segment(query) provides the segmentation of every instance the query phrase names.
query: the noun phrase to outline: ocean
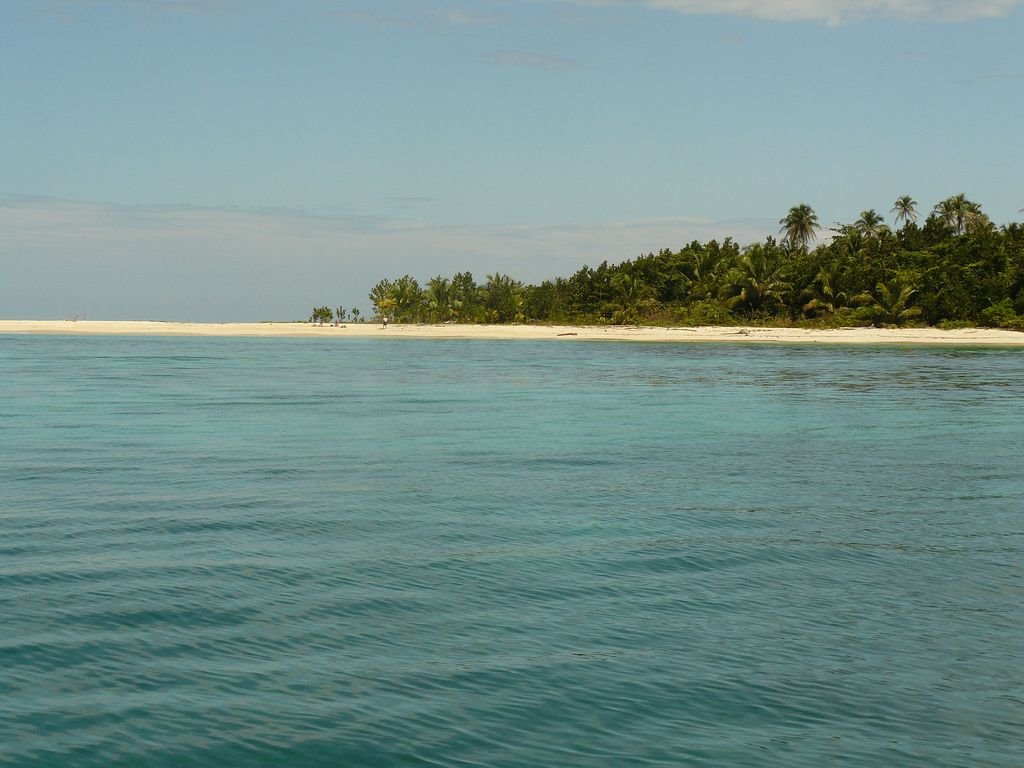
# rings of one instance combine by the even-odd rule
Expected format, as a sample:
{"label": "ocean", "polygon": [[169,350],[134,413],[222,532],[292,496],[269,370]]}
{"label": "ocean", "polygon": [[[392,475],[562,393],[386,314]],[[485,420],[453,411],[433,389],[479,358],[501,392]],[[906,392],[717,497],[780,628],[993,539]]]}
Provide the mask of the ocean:
{"label": "ocean", "polygon": [[1024,754],[1024,357],[1020,350],[695,344],[0,335],[0,766],[530,766],[1020,767]]}

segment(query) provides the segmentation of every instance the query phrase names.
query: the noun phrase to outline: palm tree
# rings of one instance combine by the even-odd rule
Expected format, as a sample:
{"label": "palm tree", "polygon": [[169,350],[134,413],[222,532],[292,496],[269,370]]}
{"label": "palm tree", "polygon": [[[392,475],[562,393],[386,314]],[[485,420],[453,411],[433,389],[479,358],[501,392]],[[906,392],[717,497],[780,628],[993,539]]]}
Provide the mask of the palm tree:
{"label": "palm tree", "polygon": [[522,294],[523,284],[507,275],[496,273],[487,277],[487,282],[481,290],[487,312],[487,318],[489,322],[520,322],[524,319],[523,310],[524,303]]}
{"label": "palm tree", "polygon": [[956,234],[962,234],[968,231],[976,231],[987,227],[990,223],[988,217],[982,213],[980,204],[968,200],[962,192],[939,202],[933,210],[933,214],[947,225],[953,229]]}
{"label": "palm tree", "polygon": [[451,301],[453,318],[457,318],[463,321],[476,321],[480,302],[480,289],[470,272],[455,273],[451,281]]}
{"label": "palm tree", "polygon": [[712,298],[717,291],[723,270],[722,266],[725,262],[722,250],[706,248],[691,249],[690,260],[683,268],[685,275],[690,281],[690,295],[693,300],[700,300]]}
{"label": "palm tree", "polygon": [[809,299],[802,308],[805,315],[816,316],[823,314],[833,314],[848,304],[850,299],[848,294],[839,288],[838,279],[839,275],[834,265],[830,266],[823,266],[816,277],[813,285],[806,293]]}
{"label": "palm tree", "polygon": [[965,219],[965,232],[978,233],[993,229],[994,226],[988,216],[981,212],[979,205],[976,209],[969,211]]}
{"label": "palm tree", "polygon": [[358,308],[353,308],[351,311],[351,315],[354,323],[359,322],[359,317],[361,313]]}
{"label": "palm tree", "polygon": [[391,280],[382,279],[372,288],[368,296],[376,314],[379,315],[384,314],[382,303],[387,299],[391,299],[393,308],[393,296],[394,285]]}
{"label": "palm tree", "polygon": [[771,258],[762,246],[752,246],[741,258],[737,266],[730,272],[725,292],[732,295],[727,297],[726,306],[731,309],[744,308],[752,313],[774,304],[784,304],[792,285],[783,279],[781,267],[776,260]]}
{"label": "palm tree", "polygon": [[873,324],[878,325],[888,324],[893,325],[901,325],[906,321],[921,315],[920,307],[911,305],[910,302],[917,289],[899,280],[890,283],[878,282],[875,292],[865,292],[854,298],[856,302],[865,306],[872,319]]}
{"label": "palm tree", "polygon": [[339,306],[335,311],[335,316],[339,323],[344,322],[346,315],[346,311],[343,306]]}
{"label": "palm tree", "polygon": [[888,229],[884,223],[883,217],[877,213],[873,208],[862,212],[859,219],[855,222],[854,226],[867,237],[877,239],[884,232]]}
{"label": "palm tree", "polygon": [[786,217],[779,221],[781,227],[780,234],[785,234],[785,240],[792,246],[799,246],[806,249],[809,242],[816,237],[815,230],[820,229],[817,216],[811,207],[805,203],[792,207]]}
{"label": "palm tree", "polygon": [[419,320],[422,300],[422,292],[416,279],[407,274],[395,281],[392,296],[395,301],[395,316],[396,322],[415,322]]}
{"label": "palm tree", "polygon": [[388,316],[393,317],[396,309],[398,305],[396,299],[391,295],[386,295],[377,305],[379,314],[381,315],[386,328]]}
{"label": "palm tree", "polygon": [[654,289],[636,275],[631,276],[620,272],[613,277],[612,282],[616,292],[616,297],[611,307],[613,311],[611,320],[613,324],[639,324],[644,310],[648,308],[654,304]]}
{"label": "palm tree", "polygon": [[452,318],[452,307],[451,284],[448,278],[437,276],[429,280],[425,295],[427,306],[433,321],[446,321]]}
{"label": "palm tree", "polygon": [[865,237],[863,231],[854,225],[841,225],[837,228],[830,228],[836,235],[832,242],[833,246],[844,252],[851,257],[856,257],[863,249],[865,242]]}
{"label": "palm tree", "polygon": [[933,216],[950,228],[956,230],[957,228],[957,206],[954,198],[950,197],[943,200],[936,204],[933,210]]}
{"label": "palm tree", "polygon": [[898,226],[901,222],[904,224],[915,222],[917,218],[916,201],[909,195],[904,195],[897,199],[893,207],[890,212],[896,214],[895,221]]}

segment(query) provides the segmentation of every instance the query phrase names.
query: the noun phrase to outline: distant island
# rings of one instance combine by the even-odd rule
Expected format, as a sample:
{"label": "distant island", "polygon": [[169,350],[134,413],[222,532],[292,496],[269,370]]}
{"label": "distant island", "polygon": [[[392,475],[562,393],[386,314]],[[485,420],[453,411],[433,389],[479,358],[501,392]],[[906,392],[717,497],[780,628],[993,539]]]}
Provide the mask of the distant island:
{"label": "distant island", "polygon": [[[693,242],[676,251],[666,249],[612,265],[584,266],[571,276],[530,285],[496,272],[479,285],[470,272],[430,278],[424,287],[411,275],[379,281],[368,294],[376,317],[399,323],[458,323],[481,324],[542,323],[568,325],[726,326],[743,325],[826,329],[853,326],[930,326],[946,329],[978,327],[1024,330],[1024,226],[1016,222],[997,227],[976,203],[959,194],[940,201],[920,225],[916,200],[902,195],[892,206],[895,228],[873,209],[865,210],[856,222],[831,226],[829,238],[811,249],[821,229],[816,212],[807,204],[794,205],[780,222],[780,237],[741,247],[730,239]],[[315,307],[312,322],[345,321],[349,315],[344,308]]]}

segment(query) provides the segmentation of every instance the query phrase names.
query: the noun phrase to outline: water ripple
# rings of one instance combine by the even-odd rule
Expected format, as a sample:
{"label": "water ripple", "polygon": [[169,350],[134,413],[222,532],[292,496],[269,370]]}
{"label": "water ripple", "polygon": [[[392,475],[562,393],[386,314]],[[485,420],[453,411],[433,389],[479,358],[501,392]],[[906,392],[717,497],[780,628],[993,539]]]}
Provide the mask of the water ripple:
{"label": "water ripple", "polygon": [[5,340],[0,375],[13,385],[0,404],[5,440],[0,461],[0,766],[324,765],[422,766],[980,766],[1017,768],[1022,737],[1024,537],[1019,524],[1024,388],[1018,352],[645,345],[515,345],[465,342],[284,344],[266,340],[27,338]]}

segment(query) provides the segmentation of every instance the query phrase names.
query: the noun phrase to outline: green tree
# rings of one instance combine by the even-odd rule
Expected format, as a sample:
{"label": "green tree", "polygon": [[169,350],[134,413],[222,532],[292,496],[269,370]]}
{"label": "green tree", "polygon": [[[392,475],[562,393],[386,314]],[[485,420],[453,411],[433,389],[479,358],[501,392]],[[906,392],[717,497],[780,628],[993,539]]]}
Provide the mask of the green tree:
{"label": "green tree", "polygon": [[507,275],[497,273],[487,276],[487,282],[481,291],[486,309],[488,322],[506,323],[511,322],[522,322],[525,318],[523,313],[524,303],[522,292],[523,285]]}
{"label": "green tree", "polygon": [[975,232],[990,228],[991,224],[987,216],[981,212],[981,207],[978,203],[968,200],[963,193],[941,200],[933,209],[933,215],[953,230],[957,234],[963,234],[969,231]]}
{"label": "green tree", "polygon": [[867,238],[877,239],[888,230],[883,218],[873,208],[862,212],[858,220],[854,223],[854,227],[862,233]]}
{"label": "green tree", "polygon": [[353,308],[351,311],[352,319],[354,323],[360,322],[360,317],[361,311],[357,308]]}
{"label": "green tree", "polygon": [[395,322],[417,322],[422,318],[423,302],[423,293],[416,279],[407,274],[393,282],[391,293],[391,297],[393,301],[393,309]]}
{"label": "green tree", "polygon": [[816,238],[816,230],[820,229],[817,216],[811,207],[806,204],[800,204],[791,208],[786,217],[779,221],[781,226],[780,234],[784,234],[786,240],[791,246],[806,249],[810,241]]}
{"label": "green tree", "polygon": [[321,306],[319,307],[314,307],[310,317],[310,322],[322,325],[331,322],[333,318],[333,311],[327,306]]}
{"label": "green tree", "polygon": [[890,212],[895,214],[895,221],[897,225],[917,222],[917,216],[916,201],[909,195],[905,195],[898,198]]}
{"label": "green tree", "polygon": [[910,303],[917,291],[914,287],[899,280],[887,283],[879,282],[874,291],[861,294],[854,298],[863,308],[874,325],[900,325],[921,315],[921,308]]}
{"label": "green tree", "polygon": [[480,303],[479,288],[471,272],[459,272],[453,276],[450,289],[450,303],[453,318],[465,322],[472,322],[480,319]]}
{"label": "green tree", "polygon": [[430,279],[425,290],[425,299],[430,320],[444,322],[450,320],[453,316],[453,302],[451,284],[450,280],[441,276],[437,276]]}
{"label": "green tree", "polygon": [[612,283],[616,292],[616,296],[612,306],[611,323],[616,324],[639,324],[644,313],[655,303],[654,298],[655,292],[653,288],[636,276],[631,276],[624,273],[619,273],[613,278]]}
{"label": "green tree", "polygon": [[339,322],[344,322],[347,313],[343,306],[338,306],[335,311],[335,316]]}
{"label": "green tree", "polygon": [[958,231],[958,218],[957,205],[955,199],[951,197],[943,200],[936,204],[931,215],[954,232]]}
{"label": "green tree", "polygon": [[851,259],[858,258],[865,245],[865,237],[863,231],[854,225],[841,225],[830,230],[836,233],[830,246],[834,250],[838,250],[845,257]]}
{"label": "green tree", "polygon": [[524,312],[528,319],[562,322],[569,321],[567,306],[568,302],[567,282],[563,277],[558,277],[553,280],[545,280],[538,286],[529,286],[524,289],[524,297],[525,303]]}
{"label": "green tree", "polygon": [[390,300],[390,306],[393,311],[394,305],[394,299],[393,297],[394,285],[390,280],[382,279],[371,289],[368,297],[374,309],[375,314],[379,316],[385,313],[383,306],[384,300]]}
{"label": "green tree", "polygon": [[771,245],[762,245],[758,244],[747,249],[729,275],[726,289],[726,306],[732,309],[739,309],[755,314],[784,304],[791,289],[791,284],[784,279],[777,249]]}
{"label": "green tree", "polygon": [[807,300],[803,305],[802,310],[804,314],[810,317],[817,317],[823,315],[830,315],[847,306],[850,300],[849,294],[840,288],[840,277],[839,272],[835,265],[821,267],[812,285],[805,291],[804,296]]}
{"label": "green tree", "polygon": [[723,277],[728,271],[733,260],[738,258],[738,250],[728,237],[721,247],[701,247],[697,244],[691,244],[685,251],[687,257],[684,262],[685,273],[690,281],[690,297],[694,300],[705,300],[713,298],[720,290]]}
{"label": "green tree", "polygon": [[424,291],[409,274],[396,281],[381,280],[369,294],[378,315],[386,313],[397,320],[450,319],[466,322],[521,322],[526,319],[571,322],[656,322],[727,323],[737,319],[729,310],[768,318],[825,317],[859,305],[854,317],[881,323],[964,321],[1015,324],[1024,316],[1024,224],[1009,223],[997,229],[977,204],[960,194],[941,201],[919,227],[915,221],[917,204],[909,195],[899,198],[892,210],[903,227],[893,234],[873,209],[865,210],[855,224],[837,225],[830,242],[808,249],[818,227],[815,213],[806,205],[795,206],[781,223],[787,238],[780,243],[769,237],[764,243],[742,249],[729,240],[690,243],[677,251],[664,249],[613,265],[603,261],[596,269],[584,266],[568,278],[558,277],[536,285],[525,285],[504,274],[489,275],[484,286],[477,285],[470,272],[430,279]]}

